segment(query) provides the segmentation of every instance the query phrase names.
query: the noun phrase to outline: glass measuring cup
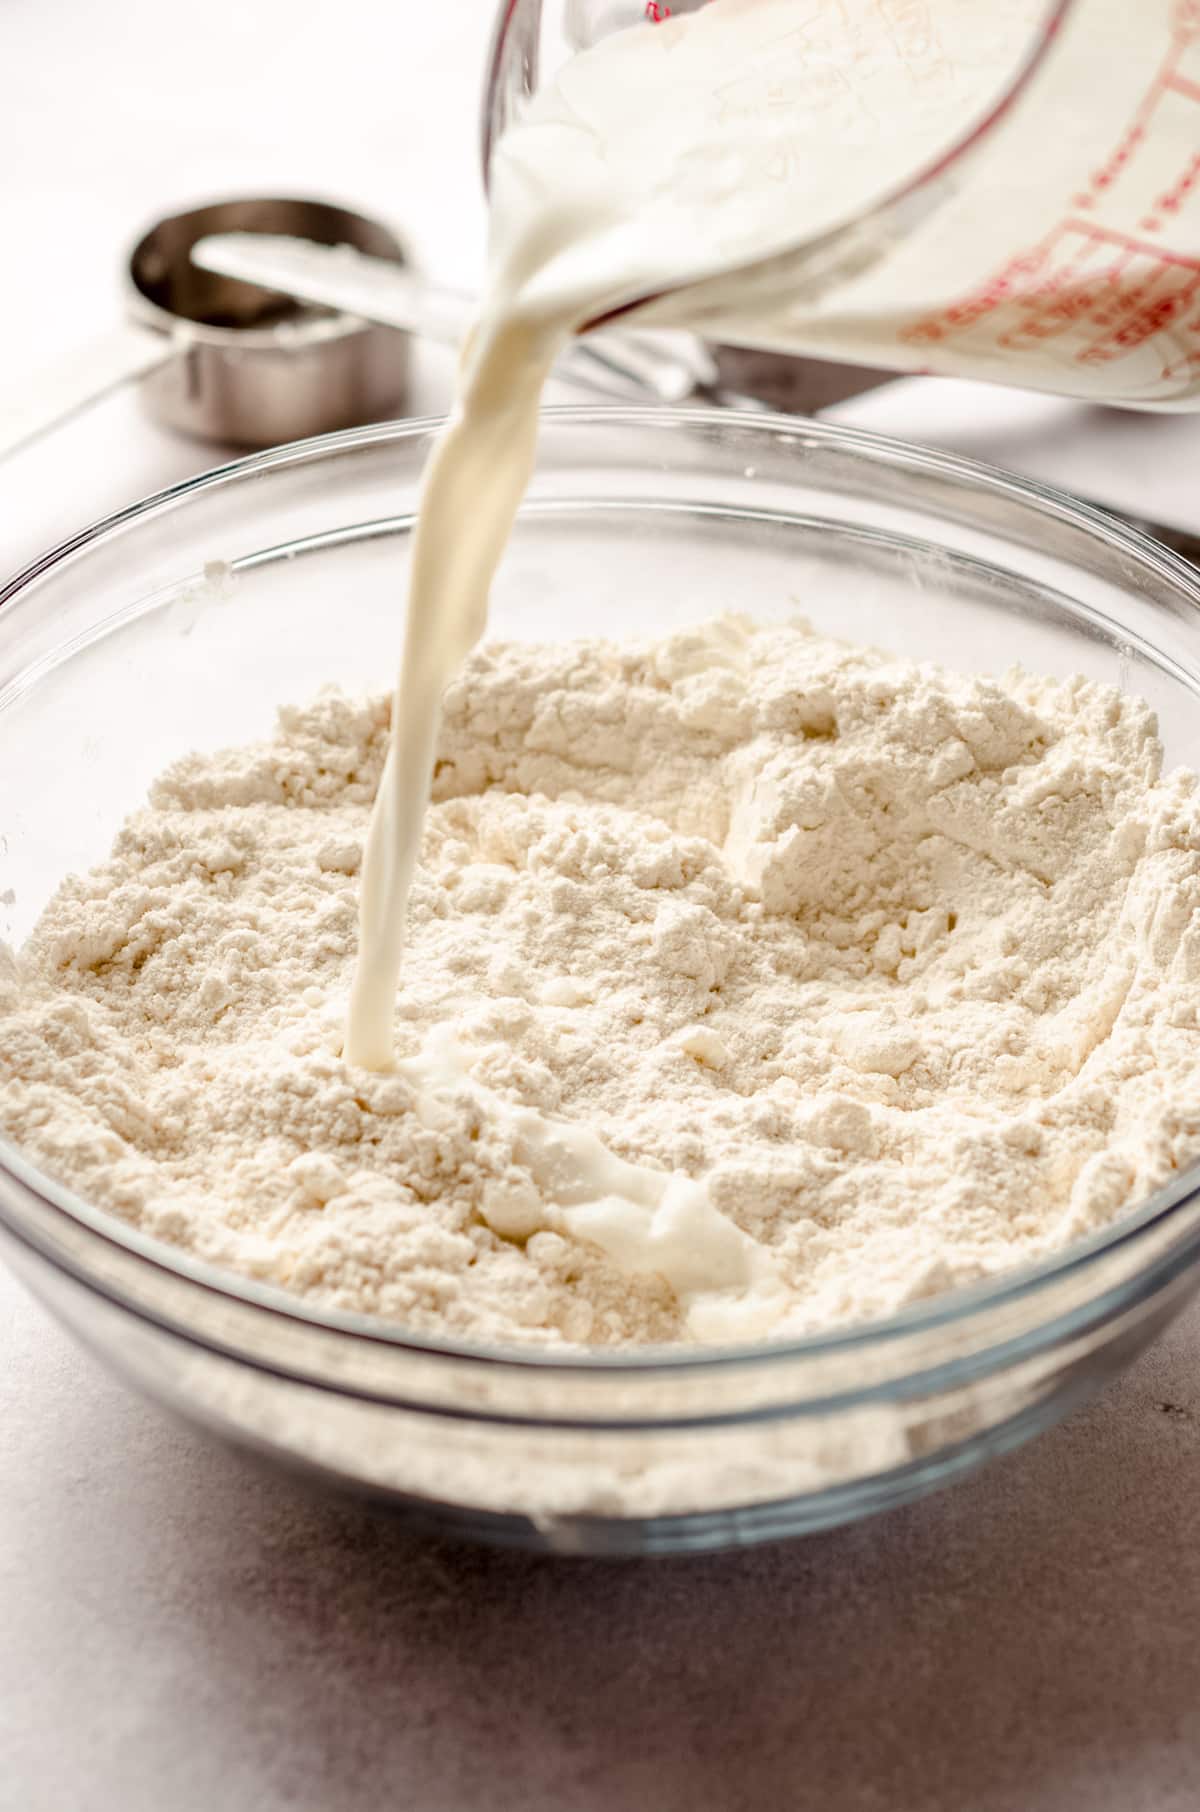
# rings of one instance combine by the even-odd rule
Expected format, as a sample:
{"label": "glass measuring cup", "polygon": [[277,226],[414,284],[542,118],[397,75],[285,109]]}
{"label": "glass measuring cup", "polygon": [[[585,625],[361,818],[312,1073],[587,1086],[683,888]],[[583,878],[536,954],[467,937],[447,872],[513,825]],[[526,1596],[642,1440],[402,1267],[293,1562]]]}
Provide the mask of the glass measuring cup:
{"label": "glass measuring cup", "polygon": [[[806,237],[802,218],[791,243],[740,265],[733,278],[707,278],[680,290],[632,299],[636,324],[681,323],[731,343],[885,368],[987,378],[1141,408],[1200,408],[1200,0],[1054,0],[1039,13],[980,114],[933,155],[911,168],[889,147],[870,203],[832,229]],[[613,32],[689,31],[700,0],[501,0],[482,111],[485,177],[492,169],[498,142],[569,57]],[[901,6],[878,0],[863,12],[877,29],[874,50],[914,63],[965,43],[940,29],[965,10],[946,0]],[[838,138],[813,136],[822,156],[839,156]],[[709,6],[753,7],[753,0],[707,0]],[[655,104],[672,105],[668,82]],[[797,2],[799,23],[812,11]]]}

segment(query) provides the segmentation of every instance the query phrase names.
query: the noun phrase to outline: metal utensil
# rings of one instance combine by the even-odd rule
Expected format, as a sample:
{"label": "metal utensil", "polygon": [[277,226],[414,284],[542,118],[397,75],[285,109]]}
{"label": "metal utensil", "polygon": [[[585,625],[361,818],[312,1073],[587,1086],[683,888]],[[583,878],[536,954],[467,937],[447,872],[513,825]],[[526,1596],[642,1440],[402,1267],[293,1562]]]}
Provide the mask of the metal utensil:
{"label": "metal utensil", "polygon": [[391,327],[302,302],[291,294],[201,269],[190,258],[195,241],[214,233],[288,233],[327,245],[351,244],[393,275],[406,265],[405,249],[387,227],[358,213],[323,202],[290,198],[252,198],[213,202],[160,220],[139,236],[125,262],[125,323],[73,353],[52,371],[35,374],[19,395],[0,400],[0,457],[121,385],[141,378],[140,400],[155,420],[191,435],[245,447],[264,446],[402,413],[408,390],[409,339]]}
{"label": "metal utensil", "polygon": [[[430,283],[409,270],[401,271],[351,245],[316,244],[296,236],[224,231],[196,242],[190,249],[191,260],[203,270],[258,285],[365,320],[389,324],[428,339],[457,347],[472,323],[476,301],[467,294]],[[648,396],[674,404],[688,399],[699,385],[715,383],[718,368],[701,343],[691,335],[611,329],[571,343],[556,373],[595,393],[632,398]]]}
{"label": "metal utensil", "polygon": [[[385,320],[437,338],[457,338],[470,319],[469,298],[429,286],[351,248],[306,245],[294,239],[235,232],[202,240],[192,248],[192,258],[206,269],[270,285],[308,300],[342,308],[364,318]],[[628,390],[664,401],[688,401],[758,412],[774,412],[771,404],[722,383],[717,362],[700,342],[687,335],[636,335],[627,331],[606,336],[604,342],[573,341],[562,357],[557,372],[586,388],[611,390],[614,378]],[[1150,536],[1200,566],[1200,534],[1085,498],[1079,499]]]}

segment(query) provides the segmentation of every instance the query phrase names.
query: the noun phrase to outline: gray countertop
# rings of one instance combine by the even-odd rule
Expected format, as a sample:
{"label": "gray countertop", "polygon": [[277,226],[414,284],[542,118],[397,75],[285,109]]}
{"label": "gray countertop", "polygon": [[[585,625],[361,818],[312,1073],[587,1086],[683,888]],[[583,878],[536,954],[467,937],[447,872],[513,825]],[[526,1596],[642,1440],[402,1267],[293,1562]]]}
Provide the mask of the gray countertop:
{"label": "gray countertop", "polygon": [[432,1543],[381,1512],[315,1498],[172,1424],[113,1384],[6,1279],[0,1287],[5,1359],[0,1374],[0,1806],[18,1812],[100,1808],[135,1812],[411,1806],[426,1812],[740,1812],[741,1807],[906,1812],[1191,1812],[1200,1800],[1200,1309],[1192,1312],[1096,1405],[1012,1458],[932,1500],[820,1538],[721,1556],[653,1562],[554,1560]]}

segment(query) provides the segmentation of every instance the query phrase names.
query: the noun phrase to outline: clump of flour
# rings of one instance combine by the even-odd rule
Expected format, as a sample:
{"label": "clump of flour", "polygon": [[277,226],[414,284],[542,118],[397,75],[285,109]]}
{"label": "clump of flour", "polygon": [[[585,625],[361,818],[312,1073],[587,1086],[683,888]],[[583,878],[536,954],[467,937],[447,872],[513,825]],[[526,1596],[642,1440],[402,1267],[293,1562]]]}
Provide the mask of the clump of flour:
{"label": "clump of flour", "polygon": [[[0,1125],[33,1159],[101,1207],[202,1257],[340,1308],[368,1311],[447,1338],[612,1344],[722,1335],[724,1322],[696,1318],[676,1271],[627,1260],[620,1204],[587,1202],[524,1130],[568,1121],[676,1191],[695,1178],[739,1275],[765,1280],[774,1337],[864,1318],[1046,1253],[1134,1205],[1200,1153],[1200,792],[1190,772],[1164,777],[1149,707],[1082,679],[968,678],[819,638],[807,629],[725,620],[659,641],[492,646],[475,655],[448,695],[397,1012],[398,1071],[371,1075],[339,1060],[362,842],[385,751],[388,703],[329,694],[282,714],[272,743],[190,758],[166,772],[100,869],[64,883],[19,959],[0,964]],[[428,1053],[452,1026],[453,1059],[429,1088]]]}

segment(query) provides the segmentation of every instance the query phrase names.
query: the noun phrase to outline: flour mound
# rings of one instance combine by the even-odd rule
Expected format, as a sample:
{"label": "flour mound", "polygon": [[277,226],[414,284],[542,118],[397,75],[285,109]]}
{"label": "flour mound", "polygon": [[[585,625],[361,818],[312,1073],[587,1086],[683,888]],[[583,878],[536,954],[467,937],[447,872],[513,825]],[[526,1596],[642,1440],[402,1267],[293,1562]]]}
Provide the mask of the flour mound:
{"label": "flour mound", "polygon": [[[283,710],[273,742],[185,760],[164,774],[101,868],[65,882],[18,959],[0,963],[0,1125],[38,1164],[105,1209],[208,1260],[342,1309],[367,1311],[448,1339],[620,1344],[695,1337],[676,1290],[650,1270],[632,1275],[570,1221],[569,1190],[529,1160],[518,1109],[589,1128],[618,1159],[704,1181],[713,1207],[761,1252],[784,1305],[771,1332],[786,1336],[890,1312],[913,1300],[1043,1255],[1134,1206],[1200,1153],[1200,793],[1190,772],[1164,777],[1149,707],[1084,679],[969,678],[819,638],[802,625],[758,627],[731,618],[659,641],[488,646],[448,692],[397,1015],[398,1073],[374,1076],[340,1062],[341,1027],[355,944],[357,872],[386,745],[388,702],[324,693],[309,708]],[[406,1067],[449,1025],[465,1067],[431,1092]]]}

